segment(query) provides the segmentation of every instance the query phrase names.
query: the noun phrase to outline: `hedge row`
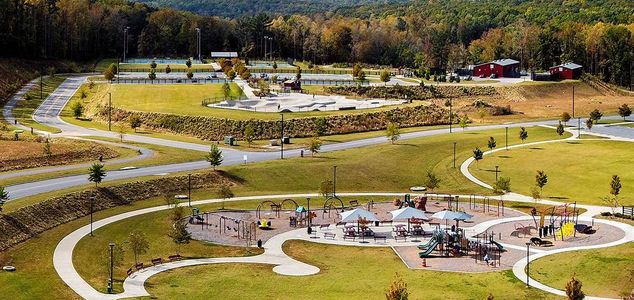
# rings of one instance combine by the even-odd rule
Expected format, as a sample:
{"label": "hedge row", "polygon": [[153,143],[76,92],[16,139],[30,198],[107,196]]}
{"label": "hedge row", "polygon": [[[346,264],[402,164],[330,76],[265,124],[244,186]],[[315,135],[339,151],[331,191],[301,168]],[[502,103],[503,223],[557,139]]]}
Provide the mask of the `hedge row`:
{"label": "hedge row", "polygon": [[418,100],[423,100],[437,98],[441,98],[477,96],[492,96],[498,94],[495,88],[491,86],[435,86],[431,85],[423,86],[400,86],[344,86],[326,87],[325,90],[330,93],[349,96],[357,96],[375,98],[392,98]]}
{"label": "hedge row", "polygon": [[[188,176],[177,176],[124,184],[115,186],[76,192],[60,196],[29,206],[21,208],[16,211],[0,215],[0,251],[1,251],[27,240],[40,233],[60,225],[80,218],[90,214],[90,198],[94,196],[93,211],[98,211],[121,205],[129,204],[133,202],[163,195],[172,195],[176,193],[184,193],[188,186]],[[192,174],[192,189],[215,187],[224,184],[236,184],[238,180],[230,177],[222,172]]]}
{"label": "hedge row", "polygon": [[[225,135],[232,135],[239,139],[243,137],[244,128],[249,124],[254,130],[254,138],[259,140],[279,138],[281,130],[281,121],[259,120],[255,119],[247,120],[237,120],[198,116],[188,116],[171,114],[147,112],[133,112],[120,109],[116,109],[114,115],[123,120],[127,120],[132,114],[140,117],[145,127],[163,131],[194,136],[207,140],[222,140]],[[447,109],[432,104],[418,106],[397,108],[387,111],[372,112],[330,116],[324,117],[326,126],[325,134],[329,135],[371,131],[385,129],[390,122],[398,122],[401,127],[407,127],[431,125],[448,124],[449,118]],[[314,135],[316,124],[318,117],[284,120],[284,135],[290,137],[309,137]],[[108,116],[99,115],[102,120]]]}

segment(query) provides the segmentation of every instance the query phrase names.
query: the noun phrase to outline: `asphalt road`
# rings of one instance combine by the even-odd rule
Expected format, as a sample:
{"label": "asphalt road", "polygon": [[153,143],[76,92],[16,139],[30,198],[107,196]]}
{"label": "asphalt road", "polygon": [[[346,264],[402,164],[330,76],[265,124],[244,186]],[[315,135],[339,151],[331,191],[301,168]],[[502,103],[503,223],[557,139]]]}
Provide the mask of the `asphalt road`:
{"label": "asphalt road", "polygon": [[[93,129],[89,129],[66,123],[59,118],[60,112],[72,96],[86,79],[86,76],[69,78],[43,102],[34,114],[34,119],[41,123],[61,129],[62,133],[52,136],[96,136],[118,138],[118,133]],[[10,186],[6,188],[12,200],[33,195],[62,189],[90,183],[85,175],[77,175]],[[203,160],[195,162],[180,163],[126,170],[109,171],[104,181],[109,181],[155,175],[159,176],[168,173],[192,171],[209,168],[209,164]],[[224,158],[223,165],[235,165],[244,163],[245,155],[248,163],[280,159],[280,152],[249,152],[226,148],[222,148]],[[129,134],[126,134],[126,140],[137,142],[207,152],[210,146],[199,144],[175,141]],[[387,143],[385,136],[332,144],[322,145],[321,153]],[[558,121],[552,120],[548,121],[528,122],[468,127],[465,131],[475,131],[518,127],[523,126],[527,127],[541,125],[555,125]],[[402,134],[401,140],[449,133],[449,129],[436,129]],[[284,151],[284,158],[296,157],[300,155],[300,149]],[[627,128],[622,133],[620,128],[618,133],[627,138],[634,138],[634,129]],[[612,126],[605,129],[596,127],[592,131],[603,130],[614,130]]]}

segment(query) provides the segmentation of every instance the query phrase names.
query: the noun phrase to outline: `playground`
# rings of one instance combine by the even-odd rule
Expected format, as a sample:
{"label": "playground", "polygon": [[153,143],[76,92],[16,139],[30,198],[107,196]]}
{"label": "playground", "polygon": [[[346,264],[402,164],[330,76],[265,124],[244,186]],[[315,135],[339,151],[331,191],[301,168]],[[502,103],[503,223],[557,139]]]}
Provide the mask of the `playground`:
{"label": "playground", "polygon": [[256,210],[226,210],[201,212],[194,208],[191,216],[187,218],[187,228],[194,239],[223,245],[257,247],[266,247],[267,242],[284,243],[280,239],[299,239],[323,244],[376,247],[390,247],[409,269],[472,273],[493,272],[511,269],[519,261],[526,258],[527,250],[538,253],[562,248],[592,246],[615,242],[626,237],[626,233],[618,227],[579,217],[579,210],[574,203],[543,207],[528,214],[505,206],[504,201],[489,197],[440,194],[428,194],[412,195],[406,194],[388,202],[369,202],[362,204],[357,200],[342,201],[337,197],[329,197],[323,206],[312,207],[299,205],[292,199],[261,201]]}

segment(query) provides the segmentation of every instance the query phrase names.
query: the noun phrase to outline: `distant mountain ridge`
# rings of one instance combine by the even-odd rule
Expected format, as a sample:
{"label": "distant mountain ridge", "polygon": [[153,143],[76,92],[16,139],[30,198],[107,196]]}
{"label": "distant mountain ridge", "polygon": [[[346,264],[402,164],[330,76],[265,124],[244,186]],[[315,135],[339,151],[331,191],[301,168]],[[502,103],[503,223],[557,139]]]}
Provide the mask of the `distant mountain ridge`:
{"label": "distant mountain ridge", "polygon": [[205,15],[232,17],[237,17],[262,13],[277,15],[304,14],[308,14],[332,11],[344,7],[354,7],[364,5],[375,5],[401,3],[411,2],[411,0],[137,0],[137,2],[145,3],[152,6],[159,7],[172,7],[178,9],[185,10]]}

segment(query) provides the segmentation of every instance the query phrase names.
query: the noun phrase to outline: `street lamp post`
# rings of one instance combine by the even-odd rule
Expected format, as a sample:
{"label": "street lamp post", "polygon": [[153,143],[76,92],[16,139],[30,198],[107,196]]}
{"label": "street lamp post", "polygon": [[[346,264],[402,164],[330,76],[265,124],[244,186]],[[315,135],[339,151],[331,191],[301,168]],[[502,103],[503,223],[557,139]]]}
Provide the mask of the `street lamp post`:
{"label": "street lamp post", "polygon": [[337,180],[336,171],[337,167],[335,164],[333,167],[333,193],[332,197],[335,198],[336,196],[336,178]]}
{"label": "street lamp post", "polygon": [[572,89],[572,116],[574,119],[575,115],[575,87],[573,84]]}
{"label": "street lamp post", "polygon": [[109,92],[108,95],[109,95],[108,108],[108,131],[111,131],[111,115],[112,105],[111,96],[111,92]]}
{"label": "street lamp post", "polygon": [[108,292],[110,295],[113,291],[113,262],[114,264],[113,252],[115,244],[113,243],[109,243],[110,251],[110,264],[109,275],[108,288]]}
{"label": "street lamp post", "polygon": [[497,164],[495,167],[495,176],[496,182],[498,181],[498,177],[499,167]]}
{"label": "street lamp post", "polygon": [[131,27],[126,26],[123,31],[124,34],[123,39],[124,37],[123,44],[123,61],[125,64],[126,60],[126,56],[128,48],[128,32],[130,28]]}
{"label": "street lamp post", "polygon": [[508,128],[509,130],[508,126],[506,127],[505,128],[505,147],[507,151],[508,149]]}
{"label": "street lamp post", "polygon": [[283,159],[284,157],[284,115],[285,114],[281,113],[281,145],[280,159]]}
{"label": "street lamp post", "polygon": [[191,174],[192,173],[188,174],[188,204],[190,208],[191,206]]}
{"label": "street lamp post", "polygon": [[201,32],[200,28],[195,28],[197,35],[197,44],[198,60],[200,63],[201,59]]}
{"label": "street lamp post", "polygon": [[577,138],[580,139],[581,136],[580,135],[581,122],[581,118],[579,116],[578,119],[578,134]]}
{"label": "street lamp post", "polygon": [[90,236],[93,236],[93,211],[94,197],[91,197],[89,198],[90,202]]}
{"label": "street lamp post", "polygon": [[526,282],[526,286],[529,287],[530,287],[529,280],[530,277],[529,273],[529,269],[530,259],[529,261],[530,253],[530,242],[528,242],[526,243],[527,249],[527,258],[526,275],[527,273]]}
{"label": "street lamp post", "polygon": [[263,40],[264,44],[264,61],[268,60],[267,59],[267,50],[268,40],[268,36],[265,35]]}
{"label": "street lamp post", "polygon": [[456,163],[455,165],[456,159],[456,148],[457,142],[453,142],[453,168],[456,168]]}
{"label": "street lamp post", "polygon": [[310,199],[309,197],[305,198],[307,199],[307,203],[308,219],[308,227],[311,228],[312,218],[310,216]]}
{"label": "street lamp post", "polygon": [[452,133],[452,98],[450,98],[449,101],[449,109],[450,107],[449,116],[449,132]]}

